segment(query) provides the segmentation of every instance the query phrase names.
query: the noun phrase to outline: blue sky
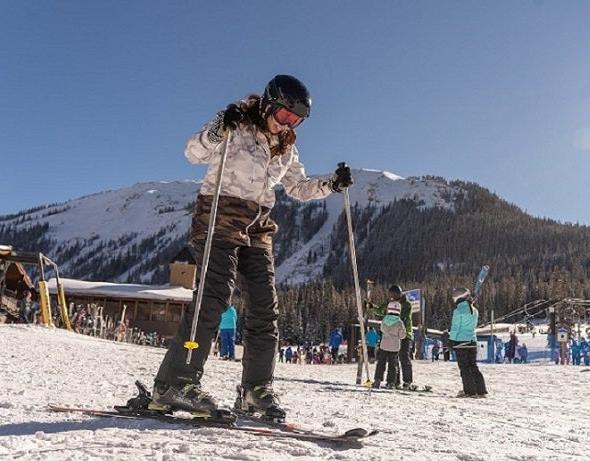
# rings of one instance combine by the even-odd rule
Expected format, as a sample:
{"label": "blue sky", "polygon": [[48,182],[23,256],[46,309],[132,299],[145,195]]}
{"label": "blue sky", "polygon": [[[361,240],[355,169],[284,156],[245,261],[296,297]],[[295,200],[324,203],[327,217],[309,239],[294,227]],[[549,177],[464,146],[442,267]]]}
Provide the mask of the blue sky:
{"label": "blue sky", "polygon": [[221,1],[4,1],[0,3],[0,214],[149,180],[168,180],[200,177],[204,170],[187,163],[182,153],[186,139],[227,103],[263,89],[267,81],[277,73],[291,73],[307,83],[313,98],[312,116],[298,130],[298,147],[309,174],[328,173],[343,159],[354,167],[388,170],[404,176],[435,175],[478,182],[535,215],[590,225],[590,2],[498,1]]}

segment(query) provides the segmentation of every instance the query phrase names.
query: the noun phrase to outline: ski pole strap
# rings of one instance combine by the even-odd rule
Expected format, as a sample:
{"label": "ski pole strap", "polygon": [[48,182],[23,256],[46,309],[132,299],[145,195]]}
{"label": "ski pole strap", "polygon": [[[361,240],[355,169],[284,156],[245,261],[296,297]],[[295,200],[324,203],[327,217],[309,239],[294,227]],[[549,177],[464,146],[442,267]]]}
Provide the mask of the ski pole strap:
{"label": "ski pole strap", "polygon": [[461,343],[457,343],[456,345],[452,345],[452,349],[460,349],[473,348],[477,348],[477,344],[473,342],[465,342]]}

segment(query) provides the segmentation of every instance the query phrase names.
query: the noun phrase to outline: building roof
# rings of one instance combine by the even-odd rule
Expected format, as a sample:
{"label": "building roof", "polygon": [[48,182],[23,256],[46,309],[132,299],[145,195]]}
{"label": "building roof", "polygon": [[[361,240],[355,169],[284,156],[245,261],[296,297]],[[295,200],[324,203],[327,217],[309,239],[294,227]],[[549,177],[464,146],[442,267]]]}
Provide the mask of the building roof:
{"label": "building roof", "polygon": [[[71,295],[125,299],[134,299],[165,300],[187,303],[192,301],[193,295],[192,290],[180,287],[171,287],[167,285],[153,286],[155,285],[124,284],[105,282],[92,282],[63,278],[60,277],[60,281],[63,285],[67,295]],[[48,282],[48,286],[50,294],[56,294],[56,278],[51,278]]]}

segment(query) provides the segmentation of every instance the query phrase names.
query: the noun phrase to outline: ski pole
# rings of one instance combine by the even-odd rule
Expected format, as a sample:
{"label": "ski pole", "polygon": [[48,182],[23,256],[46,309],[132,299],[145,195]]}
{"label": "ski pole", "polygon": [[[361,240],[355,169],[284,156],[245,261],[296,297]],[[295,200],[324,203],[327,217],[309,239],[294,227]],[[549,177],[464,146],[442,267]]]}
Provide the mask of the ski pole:
{"label": "ski pole", "polygon": [[213,198],[209,220],[207,233],[202,260],[199,282],[195,302],[195,308],[192,321],[191,333],[190,340],[184,343],[184,347],[188,350],[186,364],[190,365],[193,350],[198,348],[199,344],[195,341],[198,319],[199,314],[203,297],[205,279],[207,271],[212,243],[216,219],[218,204],[222,183],[223,176],[227,154],[227,150],[231,139],[231,130],[227,130],[217,174],[216,181],[216,186]]}
{"label": "ski pole", "polygon": [[[358,361],[357,370],[356,384],[358,385],[362,384],[362,372],[364,361],[361,356]],[[372,287],[374,283],[371,279],[367,279],[366,294],[366,298],[368,302],[371,302]],[[368,314],[364,313],[363,319],[364,321],[367,319],[367,315]],[[376,349],[375,347],[374,357],[376,357]]]}
{"label": "ski pole", "polygon": [[[354,280],[358,318],[360,326],[361,337],[362,359],[365,365],[365,369],[367,376],[367,384],[371,383],[366,342],[365,329],[360,286],[358,272],[352,222],[350,200],[348,188],[345,188],[343,192],[344,198],[344,207],[347,221],[349,248]],[[347,165],[343,162],[338,164],[338,168],[343,168]]]}

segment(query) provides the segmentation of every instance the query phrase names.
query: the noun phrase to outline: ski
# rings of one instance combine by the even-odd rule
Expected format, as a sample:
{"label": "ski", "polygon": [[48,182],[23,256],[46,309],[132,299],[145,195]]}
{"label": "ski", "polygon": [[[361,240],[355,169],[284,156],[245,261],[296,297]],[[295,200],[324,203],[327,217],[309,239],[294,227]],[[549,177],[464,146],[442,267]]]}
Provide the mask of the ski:
{"label": "ski", "polygon": [[[126,414],[116,410],[92,409],[49,404],[48,409],[53,412],[70,413],[78,413],[90,416],[131,420],[151,419],[172,424],[184,424],[195,428],[208,427],[232,430],[244,432],[259,436],[279,438],[288,438],[306,441],[331,443],[354,446],[361,446],[361,439],[377,434],[377,430],[370,432],[362,428],[355,428],[340,434],[328,434],[310,431],[306,431],[273,429],[269,427],[262,428],[240,425],[246,421],[237,414],[234,419],[227,418],[222,420],[216,417],[211,418],[199,417],[187,417],[151,412],[143,414],[131,413]],[[245,419],[249,422],[256,417]],[[264,420],[258,419],[264,425]],[[228,415],[234,415],[228,411]]]}
{"label": "ski", "polygon": [[372,389],[372,392],[394,392],[406,395],[417,394],[433,394],[432,386],[427,385],[419,386],[413,385],[412,387],[406,388],[398,387],[400,388],[393,388],[381,387],[377,389]]}
{"label": "ski", "polygon": [[414,389],[392,388],[383,387],[377,388],[369,388],[358,386],[351,388],[350,386],[332,385],[325,385],[321,390],[328,391],[364,392],[368,394],[373,393],[379,394],[380,393],[396,393],[402,395],[421,395],[441,397],[441,394],[433,392],[432,387],[427,385],[418,386]]}
{"label": "ski", "polygon": [[473,295],[476,300],[479,297],[481,293],[482,287],[486,279],[490,269],[491,268],[487,265],[483,265],[476,279],[475,285],[474,286]]}

